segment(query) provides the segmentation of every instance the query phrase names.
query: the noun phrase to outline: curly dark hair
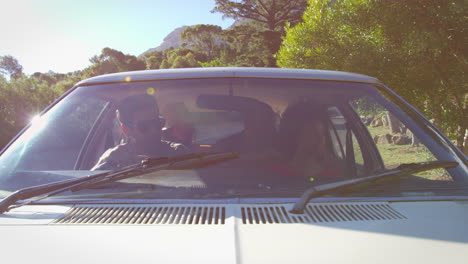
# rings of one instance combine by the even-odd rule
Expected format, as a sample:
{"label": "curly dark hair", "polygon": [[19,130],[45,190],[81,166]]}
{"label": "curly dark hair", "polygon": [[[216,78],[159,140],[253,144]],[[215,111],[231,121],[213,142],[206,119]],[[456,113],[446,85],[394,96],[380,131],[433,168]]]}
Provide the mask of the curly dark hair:
{"label": "curly dark hair", "polygon": [[[326,107],[313,101],[301,101],[289,105],[281,115],[281,118],[278,131],[278,141],[277,147],[287,160],[292,158],[299,145],[298,139],[302,130],[307,123],[314,122],[318,122],[323,124],[327,131],[330,126]],[[326,146],[331,146],[331,139],[327,132],[326,142]]]}

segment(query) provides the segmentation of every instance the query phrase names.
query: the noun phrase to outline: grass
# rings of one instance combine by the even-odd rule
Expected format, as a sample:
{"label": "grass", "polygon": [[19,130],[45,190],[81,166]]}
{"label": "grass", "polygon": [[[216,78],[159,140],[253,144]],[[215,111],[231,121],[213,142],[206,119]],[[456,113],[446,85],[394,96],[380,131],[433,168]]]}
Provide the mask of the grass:
{"label": "grass", "polygon": [[374,137],[376,135],[386,134],[391,132],[389,128],[384,128],[383,126],[375,127],[371,127],[369,126],[367,127],[372,137]]}
{"label": "grass", "polygon": [[414,147],[410,145],[404,145],[382,144],[377,144],[378,149],[387,168],[388,167],[393,167],[400,164],[405,163],[410,163],[423,162],[432,160],[426,153],[425,147]]}
{"label": "grass", "polygon": [[[423,144],[419,144],[419,146],[405,145],[381,144],[377,144],[377,147],[384,162],[386,168],[393,168],[403,163],[413,163],[430,161],[437,160]],[[451,178],[445,170],[446,169],[438,169],[415,174],[415,176],[421,177],[432,180],[451,180]],[[383,134],[390,133],[390,129],[382,127],[367,127],[372,137]]]}

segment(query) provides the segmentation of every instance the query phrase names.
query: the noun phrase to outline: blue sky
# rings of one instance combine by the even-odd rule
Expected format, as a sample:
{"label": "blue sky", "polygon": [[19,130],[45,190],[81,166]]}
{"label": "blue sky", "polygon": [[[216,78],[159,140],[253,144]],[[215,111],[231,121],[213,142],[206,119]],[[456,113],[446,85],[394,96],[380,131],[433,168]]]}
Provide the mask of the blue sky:
{"label": "blue sky", "polygon": [[0,0],[1,11],[0,20],[0,56],[11,55],[18,59],[26,74],[31,74],[35,72],[46,72],[50,70],[62,73],[83,69],[89,65],[89,58],[99,53],[106,46],[133,55],[138,55],[150,48],[158,46],[166,35],[176,28],[184,25],[207,24],[215,24],[225,28],[233,23],[232,19],[222,19],[222,13],[210,13],[214,5],[214,0],[135,0],[131,1],[121,0],[73,0]]}

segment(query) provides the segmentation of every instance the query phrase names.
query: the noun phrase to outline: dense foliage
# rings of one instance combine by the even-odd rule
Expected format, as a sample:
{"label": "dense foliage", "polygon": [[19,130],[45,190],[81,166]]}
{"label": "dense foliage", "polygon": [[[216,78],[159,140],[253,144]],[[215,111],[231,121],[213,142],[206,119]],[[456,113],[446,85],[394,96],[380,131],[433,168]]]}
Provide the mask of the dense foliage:
{"label": "dense foliage", "polygon": [[287,34],[277,55],[278,63],[281,67],[301,68],[315,68],[356,72],[377,77],[418,108],[448,135],[456,140],[458,147],[463,147],[468,127],[468,60],[468,32],[467,7],[464,0],[418,0],[396,1],[374,0],[351,0],[341,1],[311,0],[300,24],[287,28]]}
{"label": "dense foliage", "polygon": [[307,0],[290,0],[286,1],[282,0],[243,0],[239,1],[221,0],[215,0],[216,7],[211,12],[221,12],[226,17],[234,18],[235,19],[244,18],[256,21],[264,25],[269,31],[279,31],[283,30],[284,24],[287,22],[292,23],[296,23],[300,21],[303,12],[307,5]]}

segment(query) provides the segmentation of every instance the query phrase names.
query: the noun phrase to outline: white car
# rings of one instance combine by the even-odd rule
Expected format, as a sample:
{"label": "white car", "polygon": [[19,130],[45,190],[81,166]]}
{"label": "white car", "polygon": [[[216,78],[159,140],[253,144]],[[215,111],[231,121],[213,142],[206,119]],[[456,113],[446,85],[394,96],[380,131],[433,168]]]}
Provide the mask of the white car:
{"label": "white car", "polygon": [[468,263],[468,159],[449,139],[415,109],[375,78],[351,73],[311,70],[252,68],[200,68],[129,72],[104,75],[81,81],[31,122],[0,154],[0,257],[2,263],[304,263]]}

